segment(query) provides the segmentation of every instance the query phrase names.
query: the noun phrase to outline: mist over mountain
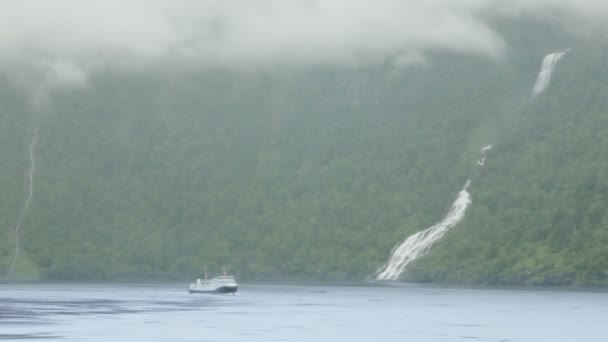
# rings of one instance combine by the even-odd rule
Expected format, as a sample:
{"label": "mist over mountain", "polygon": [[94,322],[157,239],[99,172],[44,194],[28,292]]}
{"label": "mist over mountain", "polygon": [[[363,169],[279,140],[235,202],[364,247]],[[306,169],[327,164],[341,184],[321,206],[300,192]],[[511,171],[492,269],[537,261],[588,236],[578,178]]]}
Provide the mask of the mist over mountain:
{"label": "mist over mountain", "polygon": [[315,0],[282,1],[270,0],[213,0],[204,2],[189,0],[162,0],[92,1],[60,0],[44,4],[34,0],[3,0],[0,16],[0,72],[20,82],[36,83],[48,73],[56,75],[73,74],[77,69],[86,74],[113,70],[150,71],[160,68],[271,68],[277,65],[315,65],[334,66],[376,65],[391,60],[399,64],[423,61],[428,54],[437,51],[447,51],[465,55],[499,58],[507,52],[504,35],[491,24],[496,18],[518,20],[526,17],[559,24],[561,30],[568,32],[595,30],[605,32],[608,7],[602,0],[541,0],[509,1],[485,0],[449,1],[383,0],[372,3],[362,0],[319,1]]}
{"label": "mist over mountain", "polygon": [[[399,241],[438,222],[468,178],[472,203],[464,218],[402,276],[402,280],[524,284],[607,284],[608,256],[603,250],[608,238],[606,157],[603,149],[608,118],[605,19],[608,9],[602,1],[515,1],[506,5],[496,1],[377,1],[293,1],[205,1],[111,1],[104,4],[63,0],[43,9],[32,1],[6,2],[0,17],[0,190],[0,274],[10,271],[17,239],[22,244],[12,276],[33,279],[121,279],[137,277],[183,279],[198,273],[205,264],[216,271],[224,264],[242,279],[362,280],[379,268]],[[545,55],[566,50],[543,93],[533,97],[533,88]],[[480,147],[494,145],[480,169]],[[32,184],[29,177],[30,154],[36,162]],[[23,211],[30,184],[34,194]]]}

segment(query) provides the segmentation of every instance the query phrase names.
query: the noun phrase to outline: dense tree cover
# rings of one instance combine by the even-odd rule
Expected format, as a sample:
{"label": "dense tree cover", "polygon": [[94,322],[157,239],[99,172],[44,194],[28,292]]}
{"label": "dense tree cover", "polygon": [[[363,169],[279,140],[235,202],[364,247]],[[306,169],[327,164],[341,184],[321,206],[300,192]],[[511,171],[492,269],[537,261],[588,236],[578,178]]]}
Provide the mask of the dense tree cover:
{"label": "dense tree cover", "polygon": [[[498,23],[498,27],[510,32],[509,51],[503,60],[439,53],[428,56],[427,65],[396,67],[389,59],[384,66],[331,68],[311,67],[248,71],[204,70],[189,73],[160,70],[146,74],[96,74],[86,88],[56,93],[48,107],[35,112],[25,96],[4,81],[0,87],[0,157],[3,163],[0,172],[0,272],[4,273],[12,255],[14,222],[25,193],[26,149],[36,119],[40,124],[34,199],[23,225],[24,256],[17,269],[47,278],[60,279],[152,277],[182,279],[198,272],[205,264],[215,271],[224,264],[243,279],[363,279],[383,263],[396,242],[438,220],[464,182],[472,176],[474,204],[462,225],[453,229],[439,245],[408,274],[409,279],[476,282],[591,283],[601,280],[606,269],[601,247],[605,234],[602,151],[605,78],[593,69],[580,69],[574,58],[602,60],[602,49],[583,45],[585,54],[567,56],[548,94],[528,106],[530,91],[543,55],[561,46],[568,37],[552,34],[548,28],[533,27],[540,35],[524,35],[520,24]],[[483,169],[476,167],[480,146],[495,142],[497,146]]]}
{"label": "dense tree cover", "polygon": [[608,49],[593,40],[576,47],[560,63],[551,85],[543,95],[531,103],[520,117],[516,118],[517,125],[503,136],[472,188],[474,203],[463,224],[449,234],[425,260],[421,260],[409,275],[412,279],[423,280],[491,283],[512,283],[556,285],[571,284],[608,285],[608,220],[606,198],[608,194],[608,153],[605,147],[608,142],[608,76],[604,66]]}
{"label": "dense tree cover", "polygon": [[0,199],[0,241],[0,263],[2,270],[7,266],[3,265],[9,262],[13,252],[13,243],[9,237],[14,226],[20,205],[24,197],[26,157],[26,139],[20,133],[25,131],[28,119],[25,115],[15,116],[11,113],[23,112],[23,107],[19,105],[18,93],[4,86],[0,91],[0,134],[0,188],[2,192]]}

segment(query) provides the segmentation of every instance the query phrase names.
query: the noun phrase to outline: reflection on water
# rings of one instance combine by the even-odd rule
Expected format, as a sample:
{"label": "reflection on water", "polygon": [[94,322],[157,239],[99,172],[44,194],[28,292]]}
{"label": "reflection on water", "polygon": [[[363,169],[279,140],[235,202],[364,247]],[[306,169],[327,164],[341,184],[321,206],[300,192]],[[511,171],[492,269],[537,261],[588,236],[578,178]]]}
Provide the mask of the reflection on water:
{"label": "reflection on water", "polygon": [[287,286],[267,285],[243,286],[239,295],[188,295],[181,286],[100,285],[0,285],[0,340],[99,341],[115,340],[120,341],[365,341],[382,338],[415,341],[492,341],[496,342],[535,341],[608,341],[608,333],[602,328],[608,309],[608,294],[579,292],[451,289],[402,286]]}

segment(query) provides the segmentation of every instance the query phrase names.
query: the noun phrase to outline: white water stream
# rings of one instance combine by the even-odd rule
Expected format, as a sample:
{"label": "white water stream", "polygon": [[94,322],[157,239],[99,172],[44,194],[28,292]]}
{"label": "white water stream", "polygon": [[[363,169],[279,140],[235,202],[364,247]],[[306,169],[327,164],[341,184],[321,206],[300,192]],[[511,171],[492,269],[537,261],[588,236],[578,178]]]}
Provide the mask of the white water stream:
{"label": "white water stream", "polygon": [[551,53],[544,57],[540,71],[536,82],[533,89],[533,98],[543,93],[549,84],[552,74],[558,62],[570,49],[560,52]]}
{"label": "white water stream", "polygon": [[18,260],[21,248],[20,235],[20,231],[22,224],[24,218],[30,203],[33,197],[34,193],[34,179],[35,165],[34,152],[38,138],[39,124],[37,121],[32,139],[29,146],[29,157],[31,165],[28,175],[29,175],[29,182],[26,199],[19,213],[16,225],[14,230],[15,238],[15,253],[11,263],[11,266],[9,270],[9,274],[13,273],[17,260]]}
{"label": "white water stream", "polygon": [[[452,204],[448,213],[441,221],[430,227],[412,235],[405,240],[394,247],[387,263],[376,271],[376,280],[397,280],[408,266],[414,261],[423,255],[426,254],[435,242],[442,238],[449,229],[457,224],[464,218],[466,210],[471,202],[471,196],[467,190],[470,184],[470,180],[468,180],[456,199]],[[558,62],[570,49],[565,51],[552,53],[544,57],[538,77],[533,89],[533,99],[543,93],[549,84],[553,72]],[[482,158],[476,162],[480,167],[485,165],[486,159],[486,153],[493,148],[493,144],[481,148]]]}
{"label": "white water stream", "polygon": [[[457,224],[464,218],[466,210],[472,202],[470,194],[467,190],[471,182],[468,179],[463,188],[459,193],[456,199],[452,204],[447,214],[441,221],[434,225],[410,236],[405,240],[394,247],[387,263],[376,271],[376,280],[397,280],[405,270],[407,266],[420,257],[428,252],[434,243],[441,239],[448,230]],[[479,166],[484,166],[486,158],[486,153],[493,148],[493,145],[488,145],[481,148],[482,159],[477,162]]]}
{"label": "white water stream", "polygon": [[470,194],[467,190],[470,184],[470,180],[468,180],[456,199],[451,206],[447,215],[438,223],[409,237],[403,242],[398,245],[392,250],[391,255],[387,263],[377,271],[376,280],[397,280],[402,273],[409,264],[427,252],[433,244],[441,238],[446,233],[448,229],[457,224],[464,216],[467,208],[471,202]]}
{"label": "white water stream", "polygon": [[480,151],[482,154],[482,158],[476,163],[480,166],[485,166],[486,156],[487,158],[486,153],[493,148],[493,145],[488,145],[481,148]]}

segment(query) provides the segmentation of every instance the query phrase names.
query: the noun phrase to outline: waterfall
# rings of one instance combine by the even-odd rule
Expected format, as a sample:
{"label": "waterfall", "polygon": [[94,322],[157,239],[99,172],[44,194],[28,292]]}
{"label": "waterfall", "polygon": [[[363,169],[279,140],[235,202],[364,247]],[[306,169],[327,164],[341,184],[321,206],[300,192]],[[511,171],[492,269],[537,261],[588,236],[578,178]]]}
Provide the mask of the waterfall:
{"label": "waterfall", "polygon": [[471,201],[470,195],[467,189],[470,184],[470,180],[468,180],[456,199],[452,204],[446,216],[438,223],[409,237],[403,242],[399,244],[391,251],[391,255],[387,263],[377,271],[376,280],[397,280],[401,274],[408,265],[419,257],[425,254],[435,242],[439,240],[448,230],[459,222],[464,218],[465,212]]}
{"label": "waterfall", "polygon": [[540,71],[536,82],[533,89],[533,97],[540,95],[546,88],[549,84],[552,74],[558,62],[570,49],[560,52],[551,53],[544,57]]}
{"label": "waterfall", "polygon": [[486,153],[493,148],[493,145],[488,145],[481,148],[480,151],[482,154],[482,158],[476,163],[480,166],[484,166],[485,165],[486,157]]}
{"label": "waterfall", "polygon": [[28,175],[29,175],[29,183],[25,202],[20,211],[18,217],[17,222],[14,229],[15,237],[15,253],[10,267],[9,274],[13,273],[15,265],[19,257],[20,252],[21,248],[20,237],[20,231],[24,217],[31,201],[33,197],[34,191],[34,179],[35,165],[34,152],[38,138],[39,122],[37,121],[33,136],[29,146],[29,158],[31,165]]}
{"label": "waterfall", "polygon": [[[395,246],[391,252],[388,262],[376,271],[376,280],[397,280],[407,267],[411,263],[428,252],[434,243],[442,238],[449,229],[457,224],[464,218],[466,210],[472,202],[470,194],[467,190],[471,182],[468,179],[463,188],[459,193],[456,199],[451,205],[447,215],[439,222],[432,226],[410,236],[405,240]],[[486,153],[493,148],[493,145],[488,145],[479,149],[483,157],[476,163],[480,166],[484,166],[486,159]]]}

